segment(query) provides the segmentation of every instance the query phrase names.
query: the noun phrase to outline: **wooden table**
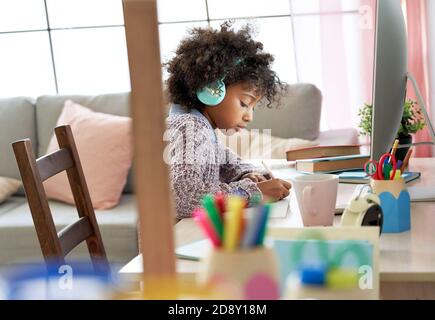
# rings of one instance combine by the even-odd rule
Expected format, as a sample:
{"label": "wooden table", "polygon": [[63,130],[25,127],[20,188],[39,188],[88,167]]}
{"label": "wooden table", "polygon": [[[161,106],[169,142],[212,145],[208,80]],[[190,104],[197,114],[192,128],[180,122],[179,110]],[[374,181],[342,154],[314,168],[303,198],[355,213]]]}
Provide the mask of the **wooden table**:
{"label": "wooden table", "polygon": [[[424,298],[435,299],[435,202],[412,202],[411,207],[411,231],[393,234],[382,234],[380,241],[380,294],[382,299],[420,299]],[[435,186],[435,158],[420,158],[411,160],[410,171],[418,171],[422,173],[421,178],[408,184],[408,186]],[[177,247],[205,238],[192,219],[184,219],[175,225],[175,239]],[[295,227],[303,225],[296,202],[289,199],[291,212],[286,218],[271,219],[270,225]],[[139,280],[142,270],[142,262],[140,254],[120,270],[121,275],[130,280]],[[193,281],[198,268],[199,262],[177,259],[177,271]],[[346,185],[340,184],[339,191],[340,196],[344,199],[352,194],[355,185]],[[336,217],[335,224],[339,222],[340,217]]]}

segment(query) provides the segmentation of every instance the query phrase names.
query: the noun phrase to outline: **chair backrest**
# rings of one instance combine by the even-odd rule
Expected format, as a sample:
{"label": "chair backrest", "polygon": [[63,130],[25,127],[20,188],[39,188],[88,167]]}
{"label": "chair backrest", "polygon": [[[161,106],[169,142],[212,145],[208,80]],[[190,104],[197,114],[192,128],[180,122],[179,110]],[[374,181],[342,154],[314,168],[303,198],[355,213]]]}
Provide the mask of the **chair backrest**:
{"label": "chair backrest", "polygon": [[[95,271],[101,273],[110,273],[109,265],[95,215],[75,143],[70,126],[66,125],[54,128],[59,146],[59,150],[36,159],[32,145],[29,139],[19,140],[12,144],[28,202],[43,255],[48,266],[65,265],[65,256],[81,242],[86,241]],[[57,233],[51,212],[43,185],[43,181],[65,170],[66,171],[78,213],[79,219],[73,223],[67,226]]]}

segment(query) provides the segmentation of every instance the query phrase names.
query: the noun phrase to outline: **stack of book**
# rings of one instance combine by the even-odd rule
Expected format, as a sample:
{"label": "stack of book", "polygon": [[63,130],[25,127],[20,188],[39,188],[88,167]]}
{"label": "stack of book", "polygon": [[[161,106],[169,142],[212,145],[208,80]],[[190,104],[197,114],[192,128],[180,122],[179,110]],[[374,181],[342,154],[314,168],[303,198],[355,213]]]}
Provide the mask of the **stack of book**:
{"label": "stack of book", "polygon": [[298,148],[294,148],[286,151],[286,155],[287,161],[293,161],[305,159],[311,159],[318,158],[331,157],[351,155],[356,155],[360,154],[360,145],[336,145],[332,146],[318,146]]}
{"label": "stack of book", "polygon": [[[340,183],[363,184],[370,182],[370,178],[363,169],[364,165],[369,159],[369,155],[360,155],[359,145],[340,145],[338,146],[320,146],[294,149],[286,151],[287,157],[287,161],[292,164],[297,172],[308,173],[334,173],[338,175]],[[420,178],[420,172],[402,172],[402,178],[407,182]]]}
{"label": "stack of book", "polygon": [[338,172],[358,169],[362,169],[365,163],[365,162],[369,160],[369,155],[360,155],[360,145],[337,145],[335,146],[322,146],[308,147],[289,150],[286,153],[286,157],[288,161],[296,161],[295,166],[296,170],[301,172],[314,173]]}
{"label": "stack of book", "polygon": [[345,155],[347,156],[327,157],[312,159],[297,160],[295,166],[297,171],[312,173],[328,173],[344,171],[355,170],[362,170],[365,163],[371,158],[367,155]]}

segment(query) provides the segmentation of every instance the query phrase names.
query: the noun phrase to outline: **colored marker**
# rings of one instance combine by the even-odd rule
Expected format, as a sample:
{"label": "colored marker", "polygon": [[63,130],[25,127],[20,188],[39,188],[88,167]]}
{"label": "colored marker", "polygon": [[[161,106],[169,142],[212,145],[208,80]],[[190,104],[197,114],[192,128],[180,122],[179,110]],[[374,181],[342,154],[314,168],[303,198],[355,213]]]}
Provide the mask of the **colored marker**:
{"label": "colored marker", "polygon": [[402,163],[403,163],[402,160],[398,160],[396,165],[396,169],[401,169]]}
{"label": "colored marker", "polygon": [[223,193],[221,192],[219,192],[215,194],[215,204],[219,211],[220,216],[222,220],[224,219],[224,215],[226,211],[225,197]]}
{"label": "colored marker", "polygon": [[260,224],[259,225],[258,236],[256,242],[257,245],[263,245],[265,235],[270,211],[271,207],[271,205],[270,203],[266,203],[263,207]]}
{"label": "colored marker", "polygon": [[209,194],[208,194],[204,196],[202,200],[202,204],[207,213],[208,216],[211,222],[219,237],[219,239],[223,240],[223,223],[220,215],[215,203],[213,196]]}
{"label": "colored marker", "polygon": [[211,222],[208,218],[206,212],[201,208],[197,208],[193,213],[193,217],[195,222],[200,226],[204,233],[210,240],[212,243],[214,247],[218,247],[222,244],[217,233]]}
{"label": "colored marker", "polygon": [[263,206],[259,206],[255,211],[250,220],[247,222],[247,226],[242,240],[241,247],[245,248],[252,247],[256,245],[256,241],[258,238],[258,233],[260,229],[261,220],[262,216]]}
{"label": "colored marker", "polygon": [[240,240],[240,232],[241,224],[244,202],[242,198],[235,196],[230,196],[228,199],[228,210],[225,217],[224,225],[225,229],[223,241],[223,245],[225,249],[229,250],[233,250],[237,248],[239,244]]}
{"label": "colored marker", "polygon": [[390,174],[392,170],[392,165],[389,163],[385,164],[384,165],[384,169],[383,167],[384,174],[383,172],[384,178],[384,180],[389,180],[390,178]]}

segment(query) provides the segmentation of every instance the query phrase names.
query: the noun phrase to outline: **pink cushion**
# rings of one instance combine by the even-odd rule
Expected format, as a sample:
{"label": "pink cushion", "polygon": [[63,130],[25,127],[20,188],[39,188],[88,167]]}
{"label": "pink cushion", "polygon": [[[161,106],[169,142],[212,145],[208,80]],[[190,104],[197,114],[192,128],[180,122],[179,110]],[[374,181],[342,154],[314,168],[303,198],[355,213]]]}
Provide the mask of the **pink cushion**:
{"label": "pink cushion", "polygon": [[[95,112],[74,102],[66,100],[63,110],[57,122],[57,126],[67,124],[71,126],[72,131],[93,205],[94,209],[108,209],[117,205],[126,182],[128,173],[132,162],[132,151],[131,118]],[[62,201],[74,205],[74,201],[65,170],[44,182],[45,191],[49,198]],[[56,137],[53,134],[48,147],[47,154],[59,149]]]}

